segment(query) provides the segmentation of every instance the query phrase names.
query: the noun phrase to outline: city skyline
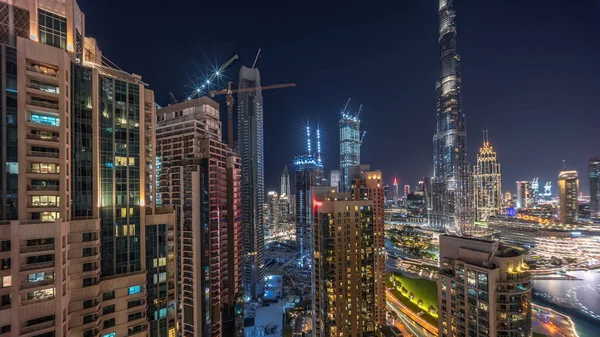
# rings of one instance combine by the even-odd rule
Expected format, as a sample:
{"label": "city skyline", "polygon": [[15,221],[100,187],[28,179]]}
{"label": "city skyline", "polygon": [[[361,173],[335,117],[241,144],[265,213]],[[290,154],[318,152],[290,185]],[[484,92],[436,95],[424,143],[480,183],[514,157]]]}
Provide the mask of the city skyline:
{"label": "city skyline", "polygon": [[[238,66],[252,64],[258,48],[263,48],[263,53],[257,64],[266,84],[294,81],[298,86],[292,90],[265,93],[265,150],[266,160],[265,185],[268,190],[277,190],[281,165],[290,164],[302,146],[295,142],[306,121],[319,119],[322,126],[325,170],[334,169],[339,161],[336,149],[338,134],[335,122],[348,95],[363,104],[365,110],[361,128],[368,132],[363,145],[363,161],[377,164],[387,175],[388,181],[395,172],[401,185],[408,183],[414,186],[423,175],[432,175],[430,136],[435,130],[435,86],[431,84],[437,79],[436,1],[396,5],[376,4],[363,9],[352,4],[341,9],[340,17],[365,17],[366,22],[373,23],[376,16],[383,18],[370,28],[360,25],[339,25],[342,21],[316,16],[316,27],[306,31],[292,26],[311,4],[299,8],[287,8],[268,2],[257,6],[239,5],[252,13],[277,18],[264,23],[257,23],[257,28],[268,32],[252,41],[240,41],[236,34],[228,34],[249,22],[237,12],[230,14],[241,20],[225,25],[212,18],[205,18],[225,29],[217,35],[206,32],[194,33],[201,44],[183,58],[169,50],[152,50],[156,57],[142,62],[127,55],[127,38],[100,24],[116,1],[100,3],[82,3],[82,10],[98,14],[87,17],[87,30],[97,38],[106,56],[124,68],[145,75],[155,92],[159,103],[167,104],[169,90],[180,96],[189,80],[209,62],[224,61],[236,52],[242,56],[227,75],[235,79]],[[600,66],[594,61],[600,57],[600,47],[593,42],[600,30],[592,21],[598,9],[596,2],[587,0],[575,5],[568,1],[557,1],[546,4],[541,14],[537,5],[503,1],[501,6],[474,1],[457,1],[461,56],[463,60],[463,110],[468,116],[468,127],[472,135],[468,140],[468,160],[474,162],[483,129],[494,135],[494,146],[503,165],[504,188],[514,193],[514,181],[540,177],[541,182],[552,181],[556,186],[556,174],[565,158],[569,167],[585,173],[588,159],[599,155],[593,144],[600,143],[600,137],[586,121],[595,118],[592,88]],[[195,37],[180,32],[186,31],[185,19],[175,25],[151,27],[148,36],[168,36],[168,46],[185,45]],[[138,0],[120,4],[124,11],[109,13],[116,21],[139,5]],[[403,155],[390,156],[383,151],[372,151],[376,145],[393,141],[395,151]],[[402,47],[388,48],[388,39],[383,37],[390,31],[398,32]],[[355,37],[366,43],[368,52],[351,48]],[[559,118],[564,112],[573,117],[557,123],[546,123],[548,116]],[[164,12],[148,8],[145,13],[150,21]],[[297,39],[303,34],[317,39],[305,38],[301,44],[284,42],[288,39]],[[319,90],[315,83],[331,83],[332,90]],[[581,192],[589,192],[588,179],[581,179]],[[513,136],[513,129],[527,129],[520,138]],[[183,15],[180,5],[165,10]],[[336,49],[354,54],[340,59]],[[564,79],[564,86],[557,86],[549,79]],[[553,43],[557,38],[564,47],[557,51]],[[283,24],[281,31],[273,32],[270,27]],[[366,41],[366,37],[373,34],[382,37]],[[333,29],[331,34],[320,34],[324,29]],[[410,78],[410,81],[397,81],[395,77]],[[400,102],[395,92],[405,93]],[[569,87],[569,94],[564,94],[561,87]],[[520,71],[523,81],[514,81]],[[503,46],[502,50],[495,47],[499,40]],[[301,98],[307,95],[312,98],[307,102]],[[510,23],[503,22],[506,17],[511,17]],[[566,131],[567,137],[557,137]],[[559,97],[549,101],[545,97]],[[409,163],[401,158],[412,158]]]}

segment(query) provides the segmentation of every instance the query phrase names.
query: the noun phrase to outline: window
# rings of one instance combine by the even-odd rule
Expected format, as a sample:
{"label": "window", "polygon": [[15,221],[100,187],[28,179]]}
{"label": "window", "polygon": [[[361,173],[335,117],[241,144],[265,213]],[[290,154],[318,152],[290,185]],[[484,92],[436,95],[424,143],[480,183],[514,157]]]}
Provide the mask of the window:
{"label": "window", "polygon": [[12,283],[11,280],[11,276],[4,276],[2,279],[2,286],[3,288],[8,287],[10,287]]}
{"label": "window", "polygon": [[94,278],[84,278],[83,281],[83,287],[92,286],[94,283]]}
{"label": "window", "polygon": [[11,260],[10,258],[0,259],[0,269],[4,270],[12,268],[11,267]]}
{"label": "window", "polygon": [[6,162],[6,173],[11,174],[18,174],[18,162]]}
{"label": "window", "polygon": [[56,127],[60,126],[60,118],[56,117],[49,116],[37,114],[32,113],[30,119],[32,123],[41,124],[45,125],[56,126]]}
{"label": "window", "polygon": [[116,333],[115,332],[112,332],[110,333],[105,334],[101,337],[116,337]]}
{"label": "window", "polygon": [[144,303],[142,299],[136,299],[138,300],[129,301],[128,304],[128,308],[130,308],[138,306],[145,304]]}
{"label": "window", "polygon": [[138,313],[129,314],[128,317],[128,322],[142,318],[144,317],[143,312],[136,312]]}
{"label": "window", "polygon": [[95,333],[94,329],[89,329],[91,330],[87,330],[83,332],[83,337],[93,337],[95,336],[94,331]]}
{"label": "window", "polygon": [[130,287],[129,286],[128,293],[130,295],[142,292],[141,291],[141,287],[142,286],[139,285]]}
{"label": "window", "polygon": [[[115,318],[111,318],[111,319],[104,321],[103,329],[109,328],[115,326]],[[114,332],[112,336],[116,336],[114,334]],[[109,333],[108,336],[111,336]],[[106,336],[108,335],[103,335]]]}
{"label": "window", "polygon": [[87,272],[91,271],[95,269],[94,263],[84,263],[83,266],[83,272]]}
{"label": "window", "polygon": [[42,163],[32,163],[31,166],[30,172],[33,173],[54,174],[60,173],[60,167],[58,164]]}
{"label": "window", "polygon": [[11,325],[5,325],[7,326],[2,326],[0,329],[0,333],[6,333],[11,331]]}
{"label": "window", "polygon": [[41,43],[63,49],[66,49],[67,26],[67,22],[66,18],[57,15],[41,9],[38,9],[39,37]]}
{"label": "window", "polygon": [[95,252],[94,253],[94,248],[91,248],[87,247],[89,248],[83,248],[82,253],[83,257],[86,257],[93,256]]}
{"label": "window", "polygon": [[83,303],[83,307],[84,309],[87,308],[93,307],[95,303],[94,304],[94,300],[90,299],[88,300],[84,300]]}
{"label": "window", "polygon": [[111,292],[107,292],[103,293],[103,301],[111,300],[115,298],[115,292],[113,291],[109,291]]}
{"label": "window", "polygon": [[83,242],[87,242],[95,240],[96,235],[94,234],[96,233],[87,232],[89,233],[83,233],[82,236],[82,240]]}
{"label": "window", "polygon": [[50,316],[46,316],[30,320],[26,321],[25,327],[26,326],[31,326],[43,323],[50,321],[52,321],[55,319],[55,315],[48,315]]}
{"label": "window", "polygon": [[10,251],[11,249],[11,241],[9,240],[5,240],[7,241],[2,241],[0,245],[0,251],[3,252]]}
{"label": "window", "polygon": [[55,288],[49,288],[47,289],[39,290],[27,293],[27,300],[44,300],[53,299],[55,296]]}
{"label": "window", "polygon": [[103,307],[103,315],[104,315],[115,312],[115,305],[114,304],[107,306]]}
{"label": "window", "polygon": [[60,197],[58,196],[31,196],[31,206],[36,207],[59,207],[60,205]]}
{"label": "window", "polygon": [[11,303],[11,295],[9,294],[5,295],[2,295],[0,298],[0,305],[3,306],[10,305]]}
{"label": "window", "polygon": [[91,315],[87,315],[83,317],[83,324],[86,324],[94,321],[95,319],[94,315],[92,313]]}

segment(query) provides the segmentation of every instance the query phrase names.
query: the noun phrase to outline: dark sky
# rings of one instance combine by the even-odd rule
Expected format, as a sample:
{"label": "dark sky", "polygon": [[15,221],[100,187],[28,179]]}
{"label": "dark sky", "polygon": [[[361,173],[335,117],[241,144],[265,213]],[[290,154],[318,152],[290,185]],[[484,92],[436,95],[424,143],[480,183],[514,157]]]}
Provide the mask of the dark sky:
{"label": "dark sky", "polygon": [[[432,175],[432,136],[435,130],[436,83],[439,66],[437,44],[437,0],[357,1],[239,1],[78,0],[86,16],[87,35],[96,37],[104,55],[127,71],[140,74],[155,92],[158,104],[167,105],[169,90],[182,97],[191,79],[215,62],[222,63],[235,53],[241,56],[226,75],[236,80],[240,65],[251,66],[258,48],[264,50],[258,64],[263,84],[296,82],[297,88],[264,91],[266,184],[268,190],[279,189],[279,176],[283,166],[304,150],[303,126],[308,122],[321,125],[325,138],[323,142],[326,172],[339,167],[337,120],[347,98],[352,96],[353,108],[363,103],[362,128],[368,132],[362,147],[362,162],[381,169],[389,183],[397,173],[401,183],[415,184],[422,175]],[[579,170],[582,191],[588,195],[587,159],[600,154],[600,92],[598,84],[600,69],[600,0],[457,0],[458,47],[462,60],[463,82],[463,111],[467,114],[469,159],[473,162],[482,140],[482,130],[487,129],[502,166],[503,190],[515,191],[515,181],[539,177],[540,185],[551,180],[556,194],[556,177],[565,159],[568,167]]]}

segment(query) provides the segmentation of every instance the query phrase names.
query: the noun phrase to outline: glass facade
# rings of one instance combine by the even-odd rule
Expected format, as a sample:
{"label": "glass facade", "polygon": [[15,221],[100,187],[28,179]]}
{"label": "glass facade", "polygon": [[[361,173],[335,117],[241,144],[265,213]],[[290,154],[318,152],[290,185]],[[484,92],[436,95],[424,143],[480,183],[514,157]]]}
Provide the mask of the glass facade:
{"label": "glass facade", "polygon": [[66,49],[67,27],[67,22],[66,18],[38,8],[39,41],[44,44],[63,49]]}
{"label": "glass facade", "polygon": [[360,165],[360,147],[361,143],[360,136],[360,120],[356,117],[344,113],[341,120],[339,121],[340,143],[340,192],[348,192],[350,187],[349,171],[351,166]]}
{"label": "glass facade", "polygon": [[[0,166],[0,220],[4,220],[17,219],[17,196],[18,174],[18,152],[17,129],[17,73],[16,50],[8,46],[0,46],[0,82],[0,157],[6,164]],[[6,105],[1,105],[4,100]],[[1,71],[5,68],[5,72]],[[2,99],[4,95],[5,100]]]}
{"label": "glass facade", "polygon": [[146,226],[146,253],[147,279],[148,281],[146,289],[148,297],[148,317],[150,324],[150,336],[153,337],[167,336],[168,325],[167,322],[167,309],[169,305],[167,291],[168,283],[166,282],[167,276],[167,227],[164,223],[158,225]]}
{"label": "glass facade", "polygon": [[[71,151],[72,149],[71,162],[71,181],[72,185],[71,192],[71,209],[73,217],[85,217],[92,216],[93,202],[93,162],[92,119],[92,70],[73,64],[72,69],[71,124],[72,140]],[[40,116],[40,120],[53,122],[52,117]],[[32,113],[32,121],[35,117]]]}
{"label": "glass facade", "polygon": [[[141,269],[140,252],[140,193],[139,104],[139,86],[112,78],[100,77],[100,113],[99,117],[100,137],[101,208],[101,215],[102,273],[107,276],[117,274],[137,271]],[[126,165],[115,165],[115,157],[127,157]]]}

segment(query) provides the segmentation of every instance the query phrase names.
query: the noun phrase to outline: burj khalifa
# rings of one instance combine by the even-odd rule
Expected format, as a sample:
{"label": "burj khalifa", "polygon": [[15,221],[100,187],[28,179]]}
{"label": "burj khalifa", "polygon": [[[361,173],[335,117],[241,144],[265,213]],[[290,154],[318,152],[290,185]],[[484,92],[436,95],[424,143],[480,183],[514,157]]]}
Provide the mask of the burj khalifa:
{"label": "burj khalifa", "polygon": [[462,111],[461,100],[461,81],[460,58],[457,50],[456,41],[457,32],[456,30],[454,0],[439,0],[439,29],[440,79],[437,83],[437,130],[433,137],[434,149],[434,175],[432,183],[432,208],[429,214],[429,224],[437,230],[458,234],[466,234],[473,223],[473,192],[472,170],[467,160],[467,149],[466,118]]}

